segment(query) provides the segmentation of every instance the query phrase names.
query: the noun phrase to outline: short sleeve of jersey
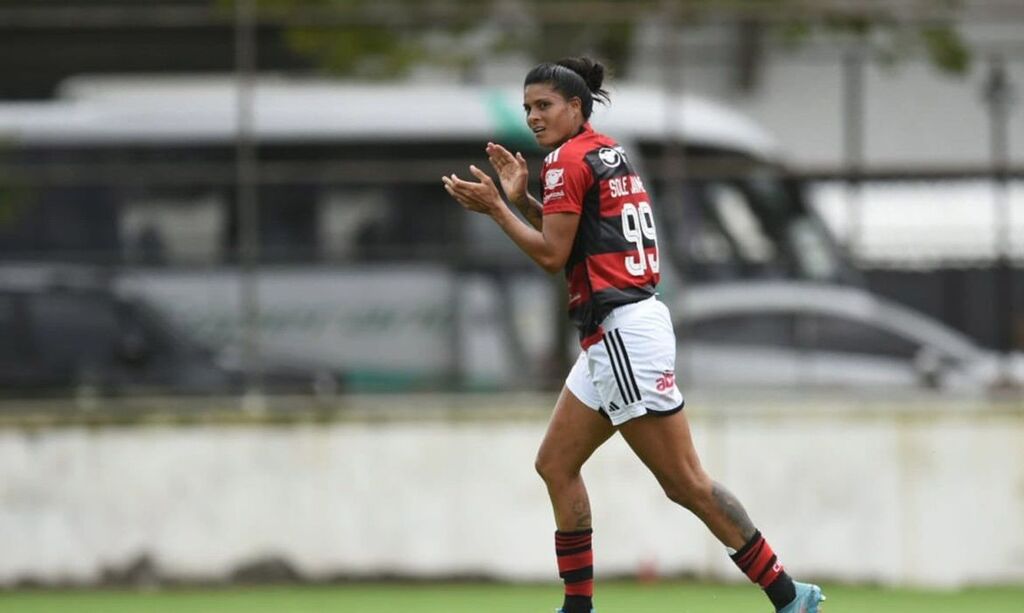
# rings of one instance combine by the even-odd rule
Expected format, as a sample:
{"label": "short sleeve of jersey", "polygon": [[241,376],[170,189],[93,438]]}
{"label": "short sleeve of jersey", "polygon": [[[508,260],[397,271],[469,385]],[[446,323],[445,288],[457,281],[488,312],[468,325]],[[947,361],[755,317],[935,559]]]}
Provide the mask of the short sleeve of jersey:
{"label": "short sleeve of jersey", "polygon": [[593,175],[587,164],[581,159],[568,159],[563,161],[559,160],[545,164],[542,171],[543,214],[564,213],[582,214],[583,202],[586,193],[593,183]]}

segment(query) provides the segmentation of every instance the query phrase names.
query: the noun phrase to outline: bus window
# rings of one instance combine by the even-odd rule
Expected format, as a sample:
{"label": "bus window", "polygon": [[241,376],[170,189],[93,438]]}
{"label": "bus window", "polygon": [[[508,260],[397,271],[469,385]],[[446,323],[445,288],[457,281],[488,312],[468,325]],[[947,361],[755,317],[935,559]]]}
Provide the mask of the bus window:
{"label": "bus window", "polygon": [[0,255],[6,257],[40,259],[65,258],[76,260],[109,261],[118,254],[117,209],[109,189],[99,186],[60,186],[42,189],[29,185],[16,197],[0,199]]}
{"label": "bus window", "polygon": [[745,181],[754,204],[754,210],[758,211],[767,229],[779,246],[782,256],[788,260],[792,275],[798,279],[818,281],[835,281],[849,278],[849,269],[844,269],[839,248],[832,240],[824,224],[805,204],[800,190],[795,181],[785,179],[769,168],[760,168]]}
{"label": "bus window", "polygon": [[147,265],[186,264],[207,264],[220,262],[222,258],[222,243],[225,231],[226,205],[224,198],[213,192],[205,192],[191,196],[184,194],[152,195],[126,198],[120,209],[119,229],[123,256],[126,263]]}
{"label": "bus window", "polygon": [[386,202],[382,190],[369,188],[338,188],[325,193],[318,206],[318,227],[321,256],[325,261],[342,261],[354,259],[358,256],[357,249],[363,233],[369,228],[377,227],[386,222]]}
{"label": "bus window", "polygon": [[839,276],[839,263],[828,242],[827,236],[822,232],[822,228],[809,218],[800,218],[791,223],[787,230],[787,239],[791,246],[803,277],[814,280],[832,280]]}
{"label": "bus window", "polygon": [[[653,182],[658,198],[658,209],[668,232],[665,244],[677,241],[686,247],[681,249],[670,247],[668,253],[689,280],[699,282],[714,282],[744,279],[784,279],[835,282],[853,281],[855,277],[821,221],[806,206],[796,183],[783,176],[772,166],[725,152],[695,149],[689,151],[686,160],[687,179],[674,193],[679,201],[674,208],[661,197],[674,195],[661,180]],[[659,156],[660,150],[648,150],[648,155]]]}
{"label": "bus window", "polygon": [[720,183],[710,185],[706,191],[708,202],[726,234],[732,238],[740,257],[745,261],[763,264],[772,260],[776,255],[772,240],[766,233],[754,211],[752,204],[741,190],[734,185]]}

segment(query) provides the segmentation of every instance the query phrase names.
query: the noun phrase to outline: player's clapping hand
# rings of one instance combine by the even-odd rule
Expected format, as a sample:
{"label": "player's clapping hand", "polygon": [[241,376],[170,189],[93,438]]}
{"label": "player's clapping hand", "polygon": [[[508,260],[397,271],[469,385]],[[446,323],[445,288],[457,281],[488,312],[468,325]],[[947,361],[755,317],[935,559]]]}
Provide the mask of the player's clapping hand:
{"label": "player's clapping hand", "polygon": [[479,183],[461,179],[454,174],[442,177],[442,181],[446,190],[464,209],[490,215],[499,207],[503,206],[503,201],[492,179],[476,166],[470,165],[470,172],[479,179]]}
{"label": "player's clapping hand", "polygon": [[527,188],[529,173],[525,158],[518,152],[514,155],[500,144],[487,142],[486,150],[490,164],[498,174],[501,186],[509,200],[515,204],[520,204],[527,198]]}

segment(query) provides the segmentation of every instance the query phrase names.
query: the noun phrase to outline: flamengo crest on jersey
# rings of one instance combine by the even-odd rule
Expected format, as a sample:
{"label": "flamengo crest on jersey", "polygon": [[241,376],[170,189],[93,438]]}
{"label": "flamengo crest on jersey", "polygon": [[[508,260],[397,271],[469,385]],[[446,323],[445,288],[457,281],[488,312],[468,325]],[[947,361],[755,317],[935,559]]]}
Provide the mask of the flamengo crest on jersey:
{"label": "flamengo crest on jersey", "polygon": [[579,329],[582,344],[585,348],[601,339],[600,323],[614,307],[644,299],[652,295],[660,277],[655,221],[649,195],[623,149],[607,136],[594,132],[588,123],[581,132],[546,157],[541,171],[544,214],[571,213],[580,215],[577,235],[565,269],[569,293],[569,315]]}
{"label": "flamengo crest on jersey", "polygon": [[564,169],[551,169],[545,173],[544,180],[545,188],[549,190],[559,187],[563,184]]}

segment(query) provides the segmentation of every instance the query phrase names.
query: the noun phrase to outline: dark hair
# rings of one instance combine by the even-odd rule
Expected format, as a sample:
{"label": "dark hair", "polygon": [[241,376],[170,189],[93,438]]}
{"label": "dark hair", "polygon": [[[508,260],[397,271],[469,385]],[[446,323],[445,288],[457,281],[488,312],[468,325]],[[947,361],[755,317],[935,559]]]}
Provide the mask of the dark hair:
{"label": "dark hair", "polygon": [[604,65],[588,57],[568,57],[553,63],[543,63],[536,66],[527,73],[524,82],[524,87],[536,83],[548,83],[567,99],[578,97],[581,101],[581,109],[585,119],[590,119],[595,99],[604,104],[611,102],[608,92],[601,87],[605,76],[605,69]]}

